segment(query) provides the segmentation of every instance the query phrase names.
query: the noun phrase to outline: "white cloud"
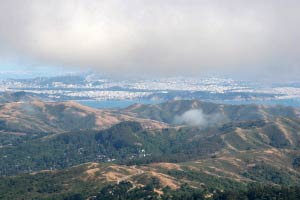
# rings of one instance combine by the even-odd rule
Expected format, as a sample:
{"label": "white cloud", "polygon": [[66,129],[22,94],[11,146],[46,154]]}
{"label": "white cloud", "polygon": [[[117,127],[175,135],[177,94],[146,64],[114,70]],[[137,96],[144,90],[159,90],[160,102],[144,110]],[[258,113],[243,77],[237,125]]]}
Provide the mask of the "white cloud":
{"label": "white cloud", "polygon": [[200,109],[192,109],[183,113],[182,115],[178,115],[174,117],[174,123],[177,124],[185,124],[191,126],[195,126],[203,128],[210,126],[215,125],[221,122],[224,122],[225,118],[223,117],[219,114],[206,114]]}
{"label": "white cloud", "polygon": [[154,0],[150,1],[140,0],[130,0],[126,1],[116,0],[63,0],[0,0],[0,58],[24,59],[29,62],[80,67],[85,68],[89,67],[101,71],[119,73],[171,74],[171,75],[184,73],[193,75],[208,72],[233,73],[250,75],[274,73],[278,75],[286,74],[287,76],[300,75],[300,47],[299,43],[300,29],[300,14],[299,10],[300,1],[294,0],[268,0],[264,1],[258,0],[247,1],[239,0],[220,1],[216,0]]}

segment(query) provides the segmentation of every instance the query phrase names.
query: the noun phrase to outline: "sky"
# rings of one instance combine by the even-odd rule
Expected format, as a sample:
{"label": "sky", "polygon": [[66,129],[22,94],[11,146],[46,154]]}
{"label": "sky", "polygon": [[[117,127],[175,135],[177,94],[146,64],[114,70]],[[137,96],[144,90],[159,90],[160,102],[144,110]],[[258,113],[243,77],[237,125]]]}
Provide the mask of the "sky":
{"label": "sky", "polygon": [[158,0],[62,0],[0,0],[0,68],[11,70],[43,71],[46,65],[50,71],[69,70],[93,71],[121,76],[129,75],[136,76],[148,76],[207,75],[212,74],[254,79],[297,80],[300,74],[300,11],[300,0],[294,0]]}

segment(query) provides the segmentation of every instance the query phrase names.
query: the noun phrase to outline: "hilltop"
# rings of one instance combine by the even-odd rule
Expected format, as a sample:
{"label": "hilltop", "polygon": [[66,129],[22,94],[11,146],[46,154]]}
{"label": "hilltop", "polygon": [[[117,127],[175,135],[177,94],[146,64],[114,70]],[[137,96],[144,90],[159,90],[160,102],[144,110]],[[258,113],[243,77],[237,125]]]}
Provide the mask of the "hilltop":
{"label": "hilltop", "polygon": [[108,128],[122,121],[139,121],[145,126],[154,128],[157,127],[165,127],[165,124],[152,120],[147,120],[121,114],[117,114],[109,110],[94,109],[72,101],[66,102],[46,102],[35,99],[31,101],[25,102],[11,102],[0,105],[0,130],[6,132],[30,134],[40,134],[61,133],[70,131],[91,130],[98,130]]}
{"label": "hilltop", "polygon": [[25,92],[3,92],[1,93],[0,94],[0,104],[8,103],[13,102],[28,102],[38,98],[37,95]]}

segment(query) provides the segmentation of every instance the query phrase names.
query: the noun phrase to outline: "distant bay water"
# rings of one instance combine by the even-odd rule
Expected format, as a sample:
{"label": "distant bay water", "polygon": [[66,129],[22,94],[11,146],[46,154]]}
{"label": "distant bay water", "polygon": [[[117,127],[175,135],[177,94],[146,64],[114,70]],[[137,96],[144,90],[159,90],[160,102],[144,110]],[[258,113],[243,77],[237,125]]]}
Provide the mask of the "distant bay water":
{"label": "distant bay water", "polygon": [[[101,100],[103,101],[95,100],[82,100],[76,101],[79,103],[86,106],[94,108],[105,108],[109,109],[120,108],[125,108],[134,104],[156,104],[164,102],[161,100],[146,100],[148,99],[142,100],[138,99],[136,100]],[[259,100],[235,100],[213,101],[211,102],[236,105],[249,104],[272,105],[279,105],[296,107],[300,107],[300,98],[291,98],[289,99],[279,99]]]}

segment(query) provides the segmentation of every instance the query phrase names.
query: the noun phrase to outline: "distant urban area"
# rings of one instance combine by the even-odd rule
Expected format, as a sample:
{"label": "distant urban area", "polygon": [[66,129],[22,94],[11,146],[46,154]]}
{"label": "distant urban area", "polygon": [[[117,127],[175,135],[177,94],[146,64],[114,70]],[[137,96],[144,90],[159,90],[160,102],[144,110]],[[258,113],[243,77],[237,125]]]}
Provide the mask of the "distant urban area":
{"label": "distant urban area", "polygon": [[285,104],[298,106],[300,97],[300,83],[281,83],[263,84],[224,78],[206,77],[208,78],[188,78],[176,77],[170,78],[123,80],[116,80],[111,78],[103,77],[96,75],[85,75],[81,76],[75,75],[66,75],[62,76],[45,77],[22,79],[4,79],[1,81],[0,92],[14,92],[23,91],[35,95],[43,100],[56,101],[75,100],[82,101],[87,100],[96,101],[119,100],[161,101],[185,99],[200,99],[208,101],[219,101],[231,103],[252,103],[263,102],[264,104],[273,103]]}

